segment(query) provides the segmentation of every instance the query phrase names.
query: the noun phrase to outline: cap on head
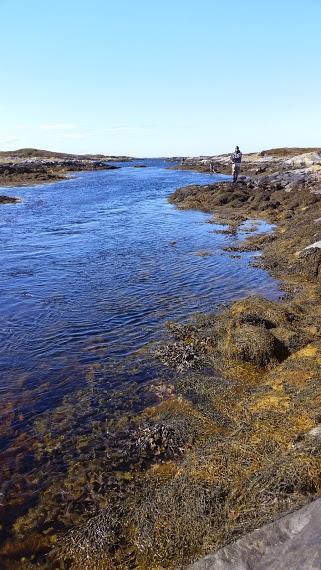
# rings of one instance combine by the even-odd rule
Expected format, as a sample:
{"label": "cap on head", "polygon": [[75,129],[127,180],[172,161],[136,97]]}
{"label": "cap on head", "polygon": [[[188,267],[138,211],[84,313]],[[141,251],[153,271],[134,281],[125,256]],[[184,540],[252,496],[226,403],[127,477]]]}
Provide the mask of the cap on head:
{"label": "cap on head", "polygon": [[236,146],[235,149],[237,151],[239,151],[239,146]]}

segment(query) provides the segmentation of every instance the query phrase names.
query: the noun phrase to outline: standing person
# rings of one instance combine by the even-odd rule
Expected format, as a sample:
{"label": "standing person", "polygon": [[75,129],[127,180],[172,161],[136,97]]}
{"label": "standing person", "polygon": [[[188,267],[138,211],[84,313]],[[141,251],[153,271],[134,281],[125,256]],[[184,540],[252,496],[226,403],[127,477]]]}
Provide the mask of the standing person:
{"label": "standing person", "polygon": [[233,182],[236,183],[241,169],[242,154],[238,146],[237,145],[233,154],[232,154],[230,158],[232,163],[232,168]]}

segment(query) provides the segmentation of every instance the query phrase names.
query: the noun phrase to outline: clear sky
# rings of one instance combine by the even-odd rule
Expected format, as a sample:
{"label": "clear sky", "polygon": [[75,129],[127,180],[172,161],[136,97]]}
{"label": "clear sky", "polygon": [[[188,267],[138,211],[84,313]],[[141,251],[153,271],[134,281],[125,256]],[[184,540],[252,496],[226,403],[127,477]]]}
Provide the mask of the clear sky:
{"label": "clear sky", "polygon": [[237,144],[245,151],[281,146],[321,146],[321,0],[269,0],[265,2],[250,0],[85,0],[0,0],[1,26],[0,42],[1,46],[0,150],[34,147],[73,152],[95,152],[141,156],[214,154],[229,151]]}

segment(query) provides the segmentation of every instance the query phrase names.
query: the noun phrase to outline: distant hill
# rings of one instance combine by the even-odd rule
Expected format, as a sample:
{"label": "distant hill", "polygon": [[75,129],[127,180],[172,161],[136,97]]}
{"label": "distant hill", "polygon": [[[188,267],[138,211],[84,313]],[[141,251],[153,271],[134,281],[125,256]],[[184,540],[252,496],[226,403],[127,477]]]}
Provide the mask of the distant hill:
{"label": "distant hill", "polygon": [[115,156],[100,154],[74,154],[51,151],[39,149],[31,148],[24,148],[15,150],[7,151],[0,151],[0,158],[9,158],[13,157],[21,159],[35,158],[52,159],[75,159],[79,160],[84,159],[96,159],[101,160],[106,159],[111,160],[111,159],[124,160],[130,160],[130,157],[120,156]]}
{"label": "distant hill", "polygon": [[302,154],[314,152],[321,152],[321,147],[285,147],[283,148],[275,148],[261,151],[259,154],[262,156],[273,156],[286,157],[290,157]]}

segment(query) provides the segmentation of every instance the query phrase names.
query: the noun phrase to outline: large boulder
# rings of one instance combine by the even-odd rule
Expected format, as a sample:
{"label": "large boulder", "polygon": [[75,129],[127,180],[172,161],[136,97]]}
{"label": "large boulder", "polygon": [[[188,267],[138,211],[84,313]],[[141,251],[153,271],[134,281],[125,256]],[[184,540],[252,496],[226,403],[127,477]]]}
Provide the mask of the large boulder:
{"label": "large boulder", "polygon": [[320,246],[315,245],[321,242],[316,242],[316,244],[313,244],[302,251],[299,256],[295,265],[295,272],[303,277],[313,281],[320,279],[321,275],[321,250]]}

